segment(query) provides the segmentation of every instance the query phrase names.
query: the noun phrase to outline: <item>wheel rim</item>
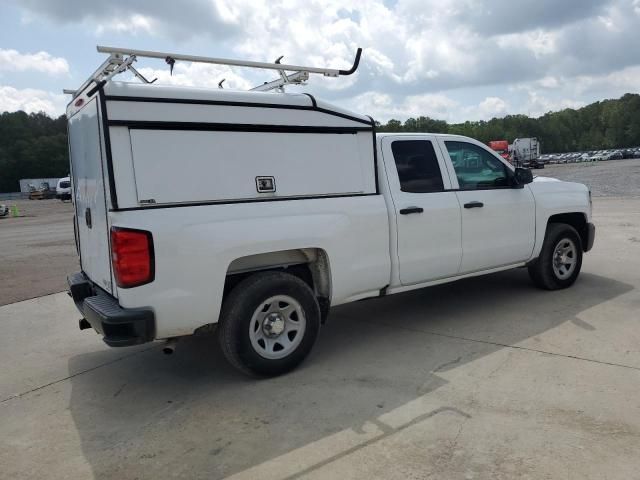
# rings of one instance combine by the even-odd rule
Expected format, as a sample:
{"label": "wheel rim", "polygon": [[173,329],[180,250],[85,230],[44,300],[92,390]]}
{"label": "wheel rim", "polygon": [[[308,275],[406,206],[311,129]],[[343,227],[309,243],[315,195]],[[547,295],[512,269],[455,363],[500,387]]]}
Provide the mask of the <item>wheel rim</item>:
{"label": "wheel rim", "polygon": [[255,351],[261,356],[268,359],[278,359],[286,357],[294,351],[302,341],[306,327],[306,321],[302,307],[299,302],[290,296],[278,295],[269,298],[262,302],[255,310],[250,323],[249,332],[251,343]]}
{"label": "wheel rim", "polygon": [[566,238],[562,238],[557,244],[554,250],[552,259],[553,271],[557,278],[564,280],[570,277],[573,273],[577,265],[578,255],[577,248],[573,240]]}

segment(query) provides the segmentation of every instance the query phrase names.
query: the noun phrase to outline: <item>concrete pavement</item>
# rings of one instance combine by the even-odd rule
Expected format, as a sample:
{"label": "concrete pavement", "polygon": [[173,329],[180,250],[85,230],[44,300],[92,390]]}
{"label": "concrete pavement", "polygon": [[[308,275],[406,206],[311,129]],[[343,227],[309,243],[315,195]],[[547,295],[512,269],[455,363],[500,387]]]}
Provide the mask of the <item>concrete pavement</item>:
{"label": "concrete pavement", "polygon": [[640,265],[640,199],[596,199],[595,212],[598,229],[595,249],[584,258],[583,274],[573,288],[555,293],[533,289],[523,269],[335,308],[310,358],[297,371],[280,378],[256,381],[239,375],[225,363],[212,337],[193,337],[180,342],[174,356],[162,356],[158,344],[126,349],[108,349],[93,332],[77,331],[75,307],[64,293],[0,307],[0,466],[0,478],[230,478],[239,479],[328,478],[399,478],[491,479],[498,478],[639,478],[640,464]]}

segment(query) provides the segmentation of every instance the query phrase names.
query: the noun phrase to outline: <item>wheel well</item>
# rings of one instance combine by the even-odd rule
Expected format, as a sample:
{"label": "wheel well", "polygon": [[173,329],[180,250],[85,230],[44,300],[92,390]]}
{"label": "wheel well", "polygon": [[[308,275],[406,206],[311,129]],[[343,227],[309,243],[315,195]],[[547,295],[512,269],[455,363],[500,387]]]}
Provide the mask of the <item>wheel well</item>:
{"label": "wheel well", "polygon": [[553,215],[548,219],[548,224],[553,223],[562,223],[570,225],[575,228],[579,235],[581,240],[583,251],[586,246],[588,241],[588,236],[587,221],[585,215],[579,212],[575,212],[571,213],[565,213]]}
{"label": "wheel well", "polygon": [[246,278],[258,272],[273,271],[282,271],[295,276],[303,280],[314,291],[314,284],[312,275],[308,264],[298,264],[294,265],[280,266],[275,265],[237,273],[232,272],[228,272],[226,277],[224,289],[224,297],[239,283]]}
{"label": "wheel well", "polygon": [[238,258],[231,263],[227,271],[223,295],[223,300],[233,288],[244,279],[257,272],[266,271],[282,271],[296,276],[308,284],[318,299],[324,319],[329,308],[331,296],[331,279],[329,261],[326,252],[321,249],[311,248],[313,249],[297,249],[265,253]]}

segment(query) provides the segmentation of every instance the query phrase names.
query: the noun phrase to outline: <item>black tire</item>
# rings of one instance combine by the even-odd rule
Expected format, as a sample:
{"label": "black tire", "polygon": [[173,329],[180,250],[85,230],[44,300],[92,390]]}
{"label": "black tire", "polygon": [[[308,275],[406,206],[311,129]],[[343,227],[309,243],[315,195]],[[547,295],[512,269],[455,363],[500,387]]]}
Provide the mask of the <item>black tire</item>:
{"label": "black tire", "polygon": [[[550,223],[547,228],[543,245],[538,259],[528,267],[529,274],[535,285],[542,289],[551,290],[563,289],[571,286],[576,280],[581,270],[583,250],[580,237],[575,229],[570,225],[559,223]],[[575,247],[575,265],[571,274],[564,278],[559,275],[554,268],[554,253],[558,245],[565,240],[572,242]]]}
{"label": "black tire", "polygon": [[[321,315],[318,303],[311,288],[303,281],[297,277],[283,272],[265,272],[252,275],[235,286],[223,303],[218,332],[220,345],[227,360],[235,367],[246,374],[261,376],[277,376],[290,371],[300,364],[311,351],[319,332]],[[295,300],[301,306],[306,324],[300,343],[285,358],[273,359],[265,358],[253,347],[249,331],[252,318],[258,307],[270,298],[279,295],[285,295]]]}

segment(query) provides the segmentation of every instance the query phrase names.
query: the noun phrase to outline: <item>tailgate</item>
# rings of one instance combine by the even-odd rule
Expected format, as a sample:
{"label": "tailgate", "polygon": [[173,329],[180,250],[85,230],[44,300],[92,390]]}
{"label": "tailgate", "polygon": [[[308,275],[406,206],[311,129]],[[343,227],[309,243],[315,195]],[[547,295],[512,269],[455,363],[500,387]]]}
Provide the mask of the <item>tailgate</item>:
{"label": "tailgate", "polygon": [[95,97],[81,110],[69,119],[69,145],[73,183],[73,195],[75,206],[81,267],[90,280],[108,292],[113,294],[109,240],[109,231],[105,185],[106,183],[102,143],[102,134],[97,100]]}

